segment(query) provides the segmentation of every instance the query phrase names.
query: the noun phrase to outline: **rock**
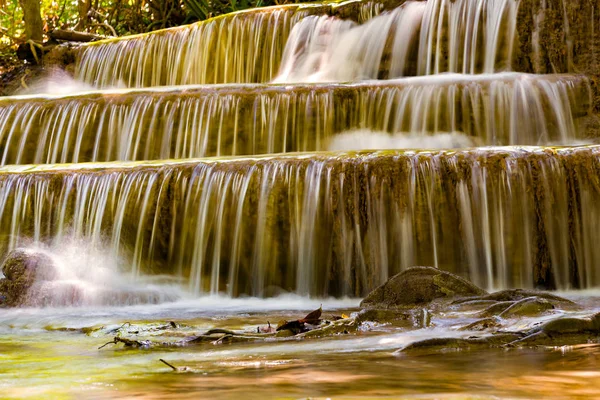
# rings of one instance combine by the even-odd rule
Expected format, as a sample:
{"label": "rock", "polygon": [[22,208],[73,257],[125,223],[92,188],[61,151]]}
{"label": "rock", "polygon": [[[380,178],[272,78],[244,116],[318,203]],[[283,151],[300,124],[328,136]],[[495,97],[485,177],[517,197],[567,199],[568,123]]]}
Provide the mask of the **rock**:
{"label": "rock", "polygon": [[404,353],[431,354],[443,352],[448,352],[483,348],[500,347],[520,337],[515,334],[508,333],[506,334],[498,334],[480,337],[458,338],[435,338],[422,340],[412,343],[401,349],[397,353]]}
{"label": "rock", "polygon": [[483,310],[498,303],[493,300],[471,300],[467,301],[457,304],[453,304],[450,308],[454,310],[462,312],[469,311],[478,311]]}
{"label": "rock", "polygon": [[547,311],[555,308],[553,304],[547,299],[535,297],[529,297],[514,303],[499,315],[500,318],[523,317],[532,317],[537,316]]}
{"label": "rock", "polygon": [[487,330],[493,328],[500,328],[501,326],[500,322],[495,318],[485,318],[476,321],[463,327],[458,330],[463,331],[480,331]]}
{"label": "rock", "polygon": [[42,251],[38,251],[26,249],[17,249],[10,252],[5,258],[2,264],[2,272],[6,278],[0,279],[0,305],[12,307],[25,305],[29,306],[38,305],[38,300],[33,301],[36,297],[40,297],[40,301],[42,305],[50,292],[44,288],[44,284],[50,282],[59,276],[58,270],[51,257]]}
{"label": "rock", "polygon": [[572,317],[563,317],[552,320],[532,329],[522,338],[514,341],[509,344],[512,346],[531,346],[546,345],[557,346],[579,344],[586,343],[591,340],[597,341],[600,334],[600,312],[591,316],[582,318]]}
{"label": "rock", "polygon": [[58,268],[49,255],[43,251],[24,249],[17,249],[10,252],[6,257],[2,265],[2,271],[6,278],[0,279],[0,306],[9,307],[25,306],[30,307],[57,306],[74,306],[86,304],[93,305],[116,305],[153,304],[176,300],[177,296],[151,289],[129,287],[119,288],[103,287],[93,283],[75,280],[61,280]]}
{"label": "rock", "polygon": [[463,297],[482,296],[488,293],[468,281],[456,275],[431,267],[413,267],[394,276],[382,285],[371,292],[361,303],[361,307],[380,307],[413,306],[431,302],[436,299],[450,297]]}
{"label": "rock", "polygon": [[368,321],[380,323],[396,323],[401,322],[402,325],[412,325],[412,315],[408,313],[396,310],[390,309],[364,309],[359,312],[356,318],[359,323]]}
{"label": "rock", "polygon": [[7,279],[14,281],[28,282],[32,284],[34,281],[53,280],[59,276],[58,271],[51,257],[42,251],[38,251],[26,249],[16,249],[8,253],[2,264],[2,272]]}
{"label": "rock", "polygon": [[481,318],[497,316],[506,310],[510,307],[516,303],[512,301],[501,301],[495,303],[488,307],[476,315]]}
{"label": "rock", "polygon": [[485,301],[490,300],[502,302],[506,302],[508,301],[513,302],[522,300],[526,298],[533,297],[545,299],[549,301],[554,305],[568,308],[577,307],[576,303],[563,297],[557,296],[547,292],[533,290],[514,289],[504,290],[477,297],[456,300],[453,304],[460,304],[475,301]]}

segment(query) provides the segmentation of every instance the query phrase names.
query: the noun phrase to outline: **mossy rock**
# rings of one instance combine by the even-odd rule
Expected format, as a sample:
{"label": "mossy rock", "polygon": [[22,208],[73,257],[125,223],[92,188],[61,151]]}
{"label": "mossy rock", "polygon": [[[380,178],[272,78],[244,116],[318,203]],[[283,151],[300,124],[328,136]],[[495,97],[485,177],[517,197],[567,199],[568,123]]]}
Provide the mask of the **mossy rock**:
{"label": "mossy rock", "polygon": [[39,294],[48,293],[40,288],[42,284],[58,278],[59,272],[51,257],[42,251],[31,250],[27,249],[17,249],[8,253],[2,264],[2,272],[6,278],[0,280],[0,305],[11,307],[27,305],[33,305],[32,299]]}
{"label": "mossy rock", "polygon": [[7,254],[2,264],[2,272],[7,279],[14,281],[28,282],[33,284],[34,281],[49,280],[55,280],[58,276],[58,271],[51,257],[42,251],[38,251],[26,249],[15,249]]}
{"label": "mossy rock", "polygon": [[555,309],[555,307],[552,302],[546,299],[537,297],[530,297],[516,302],[510,306],[499,315],[500,318],[529,317],[533,317],[541,315],[547,312],[547,311]]}
{"label": "mossy rock", "polygon": [[456,275],[431,267],[413,267],[394,276],[370,293],[361,303],[361,307],[383,307],[414,306],[429,303],[437,299],[444,298],[474,296],[482,296],[488,293],[468,281]]}
{"label": "mossy rock", "polygon": [[564,317],[555,319],[545,323],[532,329],[523,337],[510,343],[511,346],[555,346],[583,344],[600,339],[600,313],[595,314],[587,317]]}
{"label": "mossy rock", "polygon": [[452,303],[455,305],[460,305],[475,302],[495,301],[505,304],[521,301],[528,298],[533,298],[546,300],[555,306],[572,309],[573,308],[578,308],[577,304],[570,300],[544,291],[517,289],[509,289],[487,294],[482,296],[460,299]]}
{"label": "mossy rock", "polygon": [[501,314],[510,307],[516,303],[512,301],[500,301],[491,305],[484,310],[478,313],[477,316],[483,318],[497,316]]}
{"label": "mossy rock", "polygon": [[520,337],[517,334],[507,333],[479,337],[459,338],[435,338],[418,341],[410,344],[398,351],[400,353],[408,353],[427,354],[438,353],[486,348],[500,347]]}
{"label": "mossy rock", "polygon": [[484,318],[471,323],[459,329],[461,331],[482,331],[495,328],[499,328],[502,326],[497,318],[493,318]]}
{"label": "mossy rock", "polygon": [[377,309],[373,308],[371,309],[365,309],[359,312],[356,318],[359,323],[370,321],[380,323],[391,323],[395,324],[399,323],[408,322],[412,324],[412,314],[398,310],[390,309]]}

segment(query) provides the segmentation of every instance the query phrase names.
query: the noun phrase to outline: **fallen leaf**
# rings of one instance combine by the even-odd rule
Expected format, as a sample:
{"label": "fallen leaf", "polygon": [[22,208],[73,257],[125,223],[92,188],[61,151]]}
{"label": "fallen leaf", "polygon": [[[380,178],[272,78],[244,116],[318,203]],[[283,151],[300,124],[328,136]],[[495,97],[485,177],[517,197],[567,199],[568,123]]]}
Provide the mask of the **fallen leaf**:
{"label": "fallen leaf", "polygon": [[302,319],[298,321],[302,323],[307,323],[313,325],[318,325],[320,322],[320,318],[322,314],[322,306],[318,309],[313,311],[308,314]]}
{"label": "fallen leaf", "polygon": [[304,331],[304,323],[299,320],[293,320],[295,321],[288,322],[285,324],[277,328],[277,331],[285,330],[289,330],[290,331],[295,335]]}

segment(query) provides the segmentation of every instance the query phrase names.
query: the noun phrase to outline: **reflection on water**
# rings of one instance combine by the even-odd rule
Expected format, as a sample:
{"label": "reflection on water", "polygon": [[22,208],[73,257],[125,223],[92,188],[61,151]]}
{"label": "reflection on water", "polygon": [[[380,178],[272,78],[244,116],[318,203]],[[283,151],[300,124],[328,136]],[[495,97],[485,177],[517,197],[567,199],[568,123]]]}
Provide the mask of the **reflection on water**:
{"label": "reflection on water", "polygon": [[[375,330],[317,340],[291,340],[276,342],[215,346],[211,344],[181,348],[129,349],[118,346],[98,347],[113,338],[106,332],[127,322],[163,322],[173,320],[186,327],[181,334],[188,335],[219,327],[249,331],[264,323],[301,317],[306,311],[323,303],[324,316],[356,311],[357,300],[321,300],[288,296],[275,299],[239,299],[207,298],[167,304],[123,307],[3,310],[0,317],[0,397],[103,398],[201,398],[208,389],[214,399],[230,399],[328,397],[392,397],[460,399],[477,398],[600,398],[599,344],[551,348],[447,352],[435,355],[395,354],[396,350],[415,340],[441,336],[464,336],[470,333],[453,330],[452,324],[433,319],[437,328],[413,330],[381,325]],[[159,361],[161,357],[177,367],[187,367],[187,371],[175,372]],[[105,329],[88,335],[76,329],[85,326]],[[599,305],[598,299],[589,294],[586,299],[589,306]],[[170,340],[157,333],[153,341]],[[445,315],[445,320],[457,317]]]}

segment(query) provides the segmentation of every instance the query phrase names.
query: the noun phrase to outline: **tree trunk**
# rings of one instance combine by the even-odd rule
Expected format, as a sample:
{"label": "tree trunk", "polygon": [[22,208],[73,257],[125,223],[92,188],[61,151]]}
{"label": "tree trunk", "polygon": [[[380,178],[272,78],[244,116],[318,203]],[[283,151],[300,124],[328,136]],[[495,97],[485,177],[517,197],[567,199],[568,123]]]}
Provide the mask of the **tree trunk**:
{"label": "tree trunk", "polygon": [[18,0],[23,10],[25,26],[26,39],[41,43],[43,40],[43,22],[41,17],[40,4],[40,0]]}
{"label": "tree trunk", "polygon": [[79,20],[76,26],[75,25],[75,30],[85,30],[89,22],[89,16],[88,14],[91,8],[92,4],[92,0],[78,0],[78,6]]}

